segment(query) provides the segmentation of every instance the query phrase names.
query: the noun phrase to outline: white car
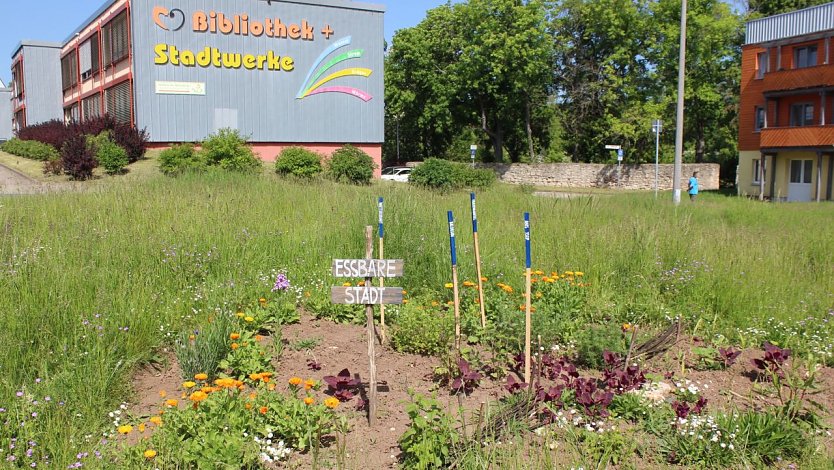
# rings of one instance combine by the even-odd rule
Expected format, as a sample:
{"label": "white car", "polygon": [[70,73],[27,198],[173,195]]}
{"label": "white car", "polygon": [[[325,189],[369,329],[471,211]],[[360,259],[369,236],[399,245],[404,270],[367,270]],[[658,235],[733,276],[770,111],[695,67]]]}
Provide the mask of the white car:
{"label": "white car", "polygon": [[412,168],[408,167],[387,167],[382,170],[381,177],[382,180],[394,181],[403,182],[408,182],[409,178]]}

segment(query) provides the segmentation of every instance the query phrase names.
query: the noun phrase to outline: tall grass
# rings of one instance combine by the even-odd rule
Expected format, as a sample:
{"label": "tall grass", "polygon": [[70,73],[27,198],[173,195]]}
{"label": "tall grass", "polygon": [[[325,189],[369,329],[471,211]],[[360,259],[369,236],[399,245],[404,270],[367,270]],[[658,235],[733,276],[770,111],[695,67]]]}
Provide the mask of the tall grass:
{"label": "tall grass", "polygon": [[[456,215],[461,279],[475,279],[467,193],[438,194],[400,185],[357,187],[324,183],[291,183],[274,178],[215,173],[105,184],[91,191],[0,199],[0,339],[0,405],[7,408],[21,389],[66,403],[31,423],[47,433],[50,456],[57,462],[71,462],[88,435],[98,433],[107,422],[107,411],[130,397],[125,378],[135,364],[150,359],[158,346],[171,344],[182,328],[268,292],[274,269],[284,269],[295,284],[327,286],[335,282],[328,274],[332,258],[362,257],[364,251],[363,226],[376,223],[376,196],[386,197],[386,257],[405,259],[405,277],[397,282],[410,291],[439,290],[450,278],[446,209]],[[834,305],[834,204],[776,205],[710,195],[677,207],[650,194],[598,196],[569,200],[540,198],[504,185],[478,194],[481,249],[485,276],[521,287],[523,263],[522,212],[531,211],[534,265],[542,270],[580,270],[586,274],[591,308],[586,314],[590,322],[605,319],[657,322],[678,315],[696,318],[716,331],[744,326],[758,318],[796,319],[826,311]]]}

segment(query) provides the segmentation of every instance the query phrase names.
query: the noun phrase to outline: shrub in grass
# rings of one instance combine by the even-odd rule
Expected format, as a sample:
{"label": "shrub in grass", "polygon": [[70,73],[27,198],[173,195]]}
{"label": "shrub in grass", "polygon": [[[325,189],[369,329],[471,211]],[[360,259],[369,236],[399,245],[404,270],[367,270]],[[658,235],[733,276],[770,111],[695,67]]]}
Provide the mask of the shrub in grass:
{"label": "shrub in grass", "polygon": [[625,356],[626,352],[626,346],[622,331],[618,325],[602,325],[587,328],[576,336],[577,362],[580,365],[597,370],[602,370],[606,365],[603,354],[606,350],[615,353]]}
{"label": "shrub in grass", "polygon": [[107,115],[88,119],[82,122],[74,122],[67,124],[60,120],[54,120],[21,129],[18,133],[19,139],[38,141],[50,145],[56,149],[61,150],[67,141],[79,135],[96,136],[105,131],[109,131],[112,140],[126,151],[129,163],[132,163],[142,158],[147,148],[148,138],[146,131],[137,129],[128,123],[120,122],[110,115]]}
{"label": "shrub in grass", "polygon": [[224,128],[208,136],[202,143],[201,155],[210,166],[218,166],[224,169],[246,173],[255,172],[262,168],[262,164],[248,145],[246,139],[236,130]]}
{"label": "shrub in grass", "polygon": [[0,150],[18,156],[25,158],[42,161],[59,158],[59,153],[56,149],[49,145],[41,142],[30,140],[23,140],[14,138],[0,145]]}
{"label": "shrub in grass", "polygon": [[443,315],[440,311],[424,306],[420,301],[403,305],[394,320],[396,325],[391,334],[391,342],[395,350],[407,353],[436,356],[448,350],[451,339],[451,333],[454,327],[450,315]]}
{"label": "shrub in grass", "polygon": [[376,166],[371,157],[363,151],[351,145],[347,145],[335,151],[331,158],[329,166],[329,173],[331,177],[337,181],[363,185],[369,184],[373,175],[373,171]]}
{"label": "shrub in grass", "polygon": [[206,170],[206,162],[202,154],[196,151],[194,145],[189,143],[178,144],[161,152],[159,156],[160,170],[167,175],[175,175],[187,172],[194,172]]}
{"label": "shrub in grass", "polygon": [[211,323],[207,323],[202,330],[188,330],[181,333],[177,340],[175,350],[179,364],[182,370],[183,379],[192,380],[197,373],[205,373],[212,377],[219,365],[229,352],[230,338],[235,326],[234,320],[227,314],[218,314]]}
{"label": "shrub in grass", "polygon": [[55,155],[57,156],[48,160],[44,162],[43,169],[43,174],[57,176],[63,174],[63,163],[59,155]]}
{"label": "shrub in grass", "polygon": [[109,131],[104,131],[96,136],[88,136],[88,145],[92,146],[97,160],[104,169],[106,173],[113,175],[123,172],[125,167],[129,163],[127,153],[124,149],[113,141]]}
{"label": "shrub in grass", "polygon": [[62,148],[61,155],[64,171],[74,179],[79,180],[85,180],[91,178],[93,171],[99,164],[95,156],[94,149],[88,144],[86,136],[81,135],[72,138],[65,143]]}
{"label": "shrub in grass", "polygon": [[434,189],[445,190],[456,189],[465,187],[482,188],[492,185],[497,179],[493,171],[485,169],[475,169],[463,164],[435,158],[431,158],[415,168],[410,175],[409,182],[419,186]]}
{"label": "shrub in grass", "polygon": [[403,468],[426,469],[445,468],[454,457],[453,452],[454,447],[462,439],[456,430],[457,424],[453,419],[434,398],[429,398],[419,395],[412,395],[412,402],[405,407],[411,421],[409,427],[399,439],[399,444],[402,451],[401,455]]}
{"label": "shrub in grass", "polygon": [[71,127],[62,120],[55,119],[38,124],[27,126],[17,132],[17,137],[22,140],[29,141],[36,141],[47,144],[60,151],[65,143],[76,134]]}
{"label": "shrub in grass", "polygon": [[321,157],[319,154],[301,147],[288,147],[281,152],[276,161],[275,166],[276,172],[281,175],[290,175],[302,178],[310,178],[322,172]]}

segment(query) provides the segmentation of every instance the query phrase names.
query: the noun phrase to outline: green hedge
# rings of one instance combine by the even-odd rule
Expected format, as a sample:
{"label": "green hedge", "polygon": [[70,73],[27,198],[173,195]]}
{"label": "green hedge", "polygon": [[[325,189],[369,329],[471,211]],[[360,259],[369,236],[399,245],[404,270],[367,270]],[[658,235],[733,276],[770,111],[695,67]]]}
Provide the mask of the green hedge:
{"label": "green hedge", "polygon": [[60,154],[55,148],[50,145],[36,141],[25,140],[21,140],[17,138],[13,138],[0,146],[3,151],[11,154],[25,158],[42,161],[54,160],[60,158]]}
{"label": "green hedge", "polygon": [[409,182],[418,186],[441,190],[456,189],[467,187],[472,188],[485,188],[491,186],[497,179],[495,173],[488,169],[474,169],[468,165],[435,158],[431,158],[415,168],[410,174]]}
{"label": "green hedge", "polygon": [[313,151],[300,147],[288,147],[282,151],[276,160],[275,165],[276,172],[281,175],[290,175],[302,178],[310,178],[322,172],[321,156]]}
{"label": "green hedge", "polygon": [[331,158],[329,166],[329,173],[331,177],[337,181],[346,182],[354,184],[369,184],[373,176],[373,171],[376,166],[371,157],[366,153],[360,149],[351,145],[345,145],[334,152]]}

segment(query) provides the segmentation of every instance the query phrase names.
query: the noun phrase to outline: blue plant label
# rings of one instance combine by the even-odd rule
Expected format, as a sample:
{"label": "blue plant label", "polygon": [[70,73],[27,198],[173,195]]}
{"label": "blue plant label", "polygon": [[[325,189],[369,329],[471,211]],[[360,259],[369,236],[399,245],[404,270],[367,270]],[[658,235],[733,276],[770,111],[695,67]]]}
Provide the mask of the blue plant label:
{"label": "blue plant label", "polygon": [[471,201],[472,222],[473,226],[473,233],[477,233],[478,231],[477,215],[476,204],[476,197],[474,192],[470,193]]}
{"label": "blue plant label", "polygon": [[456,267],[456,253],[455,230],[453,212],[448,210],[449,233],[450,237],[451,261],[452,265]]}
{"label": "blue plant label", "polygon": [[384,205],[383,204],[383,197],[379,197],[378,204],[378,227],[379,237],[382,238],[384,237],[383,214]]}
{"label": "blue plant label", "polygon": [[531,247],[530,228],[530,224],[529,213],[524,213],[524,219],[525,241],[526,263],[526,268],[531,269]]}

